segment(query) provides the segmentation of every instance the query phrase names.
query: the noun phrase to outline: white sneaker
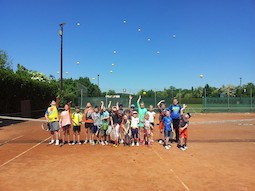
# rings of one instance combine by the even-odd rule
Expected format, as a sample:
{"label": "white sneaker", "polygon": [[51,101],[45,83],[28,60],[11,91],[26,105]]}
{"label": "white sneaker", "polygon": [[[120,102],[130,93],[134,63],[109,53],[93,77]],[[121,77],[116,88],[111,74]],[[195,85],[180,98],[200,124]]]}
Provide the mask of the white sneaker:
{"label": "white sneaker", "polygon": [[56,140],[56,144],[54,145],[59,145],[59,140]]}
{"label": "white sneaker", "polygon": [[102,141],[101,140],[101,145],[105,146],[104,145],[106,144]]}
{"label": "white sneaker", "polygon": [[139,143],[137,141],[136,146],[139,146]]}
{"label": "white sneaker", "polygon": [[161,140],[159,140],[159,144],[163,144],[163,141]]}
{"label": "white sneaker", "polygon": [[189,148],[186,146],[183,147],[187,150]]}
{"label": "white sneaker", "polygon": [[166,144],[165,149],[169,150],[170,149],[169,146],[168,147]]}
{"label": "white sneaker", "polygon": [[180,147],[181,150],[184,151],[187,149],[184,147]]}
{"label": "white sneaker", "polygon": [[72,142],[72,145],[75,145],[75,142]]}
{"label": "white sneaker", "polygon": [[134,142],[130,145],[133,146],[134,146]]}
{"label": "white sneaker", "polygon": [[54,140],[51,140],[49,143],[49,145],[53,144],[54,142]]}
{"label": "white sneaker", "polygon": [[108,142],[107,141],[103,142],[106,144],[104,145],[108,145]]}
{"label": "white sneaker", "polygon": [[91,145],[93,143],[91,142],[95,142],[91,140],[89,141]]}
{"label": "white sneaker", "polygon": [[124,142],[124,140],[122,138],[120,142],[122,145]]}
{"label": "white sneaker", "polygon": [[81,145],[81,142],[78,142],[79,145]]}
{"label": "white sneaker", "polygon": [[87,144],[88,142],[88,140],[86,140],[85,139],[84,144]]}

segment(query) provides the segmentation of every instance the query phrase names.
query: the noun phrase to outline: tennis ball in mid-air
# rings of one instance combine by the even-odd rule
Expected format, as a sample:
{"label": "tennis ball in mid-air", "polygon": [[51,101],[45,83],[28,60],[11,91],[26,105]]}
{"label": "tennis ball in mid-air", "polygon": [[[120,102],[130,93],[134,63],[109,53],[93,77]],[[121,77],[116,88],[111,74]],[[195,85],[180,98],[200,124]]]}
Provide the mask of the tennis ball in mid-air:
{"label": "tennis ball in mid-air", "polygon": [[203,76],[204,75],[200,74],[200,78],[203,78]]}
{"label": "tennis ball in mid-air", "polygon": [[146,95],[148,93],[145,91],[144,90],[143,95]]}

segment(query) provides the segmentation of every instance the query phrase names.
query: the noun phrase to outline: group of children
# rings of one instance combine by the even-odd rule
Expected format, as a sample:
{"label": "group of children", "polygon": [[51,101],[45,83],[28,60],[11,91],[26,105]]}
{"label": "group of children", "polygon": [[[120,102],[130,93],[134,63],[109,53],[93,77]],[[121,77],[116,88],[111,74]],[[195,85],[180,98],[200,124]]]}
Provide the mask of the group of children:
{"label": "group of children", "polygon": [[[78,144],[82,144],[80,138],[81,127],[84,125],[85,131],[85,139],[83,144],[89,144],[94,145],[96,144],[107,145],[111,142],[114,147],[118,147],[121,143],[126,146],[152,145],[154,138],[153,134],[155,123],[155,118],[156,114],[152,105],[151,104],[148,111],[145,107],[144,102],[140,102],[142,97],[140,95],[136,103],[137,107],[133,104],[131,104],[132,100],[132,96],[129,96],[129,109],[125,110],[122,105],[117,102],[116,106],[111,106],[111,101],[106,108],[102,100],[100,105],[93,108],[90,103],[87,103],[85,110],[81,113],[79,106],[75,106],[75,112],[71,113],[71,104],[70,102],[64,106],[64,109],[59,116],[57,108],[59,99],[51,102],[51,106],[46,110],[45,115],[46,120],[48,121],[51,134],[51,140],[49,144],[63,145],[66,143],[70,145]],[[174,141],[177,142],[177,147],[183,150],[187,150],[187,142],[189,119],[192,116],[188,113],[182,113],[186,106],[182,107],[178,104],[178,100],[175,98],[172,105],[168,108],[167,108],[163,99],[157,105],[159,112],[159,138],[158,142],[163,145],[166,150],[170,149],[171,145],[170,143]],[[73,133],[73,140],[70,142],[70,131],[72,127]],[[59,141],[61,129],[62,131],[62,142]]]}

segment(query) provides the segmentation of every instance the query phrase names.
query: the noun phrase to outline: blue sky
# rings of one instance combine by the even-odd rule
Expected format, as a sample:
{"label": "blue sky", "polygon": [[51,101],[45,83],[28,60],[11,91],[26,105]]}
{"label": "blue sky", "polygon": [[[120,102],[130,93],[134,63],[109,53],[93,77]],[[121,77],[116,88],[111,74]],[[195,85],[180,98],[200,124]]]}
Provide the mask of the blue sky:
{"label": "blue sky", "polygon": [[[59,24],[63,22],[67,23],[64,27],[64,53],[63,57],[64,69],[64,77],[76,79],[81,76],[90,78],[93,83],[97,83],[97,75],[100,74],[100,86],[102,90],[112,89],[119,90],[124,88],[131,91],[142,89],[160,90],[173,86],[180,88],[188,88],[202,86],[207,83],[212,86],[219,87],[223,85],[239,85],[240,76],[244,84],[250,82],[255,83],[254,73],[255,69],[255,0],[144,0],[74,0],[70,1],[56,0],[0,0],[0,16],[1,20],[0,41],[0,50],[6,50],[13,61],[14,71],[18,62],[31,70],[35,70],[59,78],[60,64],[60,49]],[[198,77],[201,74],[205,75],[202,79]],[[78,21],[81,26],[76,26]]]}

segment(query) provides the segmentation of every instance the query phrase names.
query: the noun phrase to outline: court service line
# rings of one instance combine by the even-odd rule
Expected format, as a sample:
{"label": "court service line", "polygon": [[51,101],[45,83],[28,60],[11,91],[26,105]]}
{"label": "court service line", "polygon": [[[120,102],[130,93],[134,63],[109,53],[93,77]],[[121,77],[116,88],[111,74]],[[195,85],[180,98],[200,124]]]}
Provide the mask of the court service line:
{"label": "court service line", "polygon": [[[167,167],[168,167],[175,177],[183,186],[186,190],[186,191],[190,191],[190,190],[187,185],[183,182],[175,172],[168,164],[169,163],[166,163]],[[157,156],[162,160],[163,160],[163,159],[159,153],[154,149],[152,147],[152,149]]]}
{"label": "court service line", "polygon": [[21,135],[21,136],[16,137],[12,139],[8,140],[3,143],[0,144],[0,146],[4,145],[12,141],[20,138],[24,136],[25,135]]}
{"label": "court service line", "polygon": [[14,160],[27,153],[28,152],[41,144],[51,138],[52,137],[49,137],[45,139],[39,143],[26,150],[18,155],[7,161],[1,165],[0,164],[0,168],[8,164]]}

